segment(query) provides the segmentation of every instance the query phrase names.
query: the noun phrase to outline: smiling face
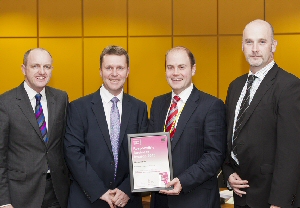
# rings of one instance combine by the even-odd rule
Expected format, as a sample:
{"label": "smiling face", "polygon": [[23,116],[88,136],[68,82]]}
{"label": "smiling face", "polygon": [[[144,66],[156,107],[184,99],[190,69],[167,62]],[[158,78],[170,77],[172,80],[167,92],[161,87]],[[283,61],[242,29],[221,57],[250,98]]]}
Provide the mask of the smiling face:
{"label": "smiling face", "polygon": [[276,50],[277,42],[273,38],[273,32],[270,24],[262,20],[255,20],[247,25],[244,30],[242,47],[245,57],[247,61],[250,65],[250,70],[255,73],[266,66],[268,64],[274,59],[274,53]]}
{"label": "smiling face", "polygon": [[116,96],[121,93],[122,90],[129,73],[129,68],[127,65],[126,56],[124,55],[111,55],[107,54],[103,56],[103,60],[102,65],[100,70],[100,74],[102,78],[104,87],[112,94]]}
{"label": "smiling face", "polygon": [[192,67],[189,57],[187,53],[184,49],[180,48],[176,48],[169,51],[166,57],[166,77],[167,81],[171,87],[175,94],[179,94],[184,90],[190,86],[192,82],[192,76],[194,76],[196,70],[196,66],[195,63]]}
{"label": "smiling face", "polygon": [[22,66],[22,71],[25,76],[25,81],[28,85],[31,88],[37,92],[40,93],[50,80],[52,73],[53,68],[52,65],[52,59],[50,55],[46,50],[40,49],[34,49],[29,52],[27,59]]}

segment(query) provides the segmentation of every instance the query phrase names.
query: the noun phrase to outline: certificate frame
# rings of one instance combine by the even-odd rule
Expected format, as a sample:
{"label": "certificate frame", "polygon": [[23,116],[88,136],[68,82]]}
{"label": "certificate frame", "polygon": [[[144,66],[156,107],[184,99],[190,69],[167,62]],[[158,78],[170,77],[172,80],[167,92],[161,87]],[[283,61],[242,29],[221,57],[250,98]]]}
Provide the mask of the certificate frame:
{"label": "certificate frame", "polygon": [[173,179],[173,169],[172,164],[171,143],[170,136],[169,132],[158,132],[154,133],[150,133],[128,134],[128,146],[129,160],[130,182],[132,192],[144,192],[164,190],[169,190],[174,188],[172,187],[167,187],[165,185]]}

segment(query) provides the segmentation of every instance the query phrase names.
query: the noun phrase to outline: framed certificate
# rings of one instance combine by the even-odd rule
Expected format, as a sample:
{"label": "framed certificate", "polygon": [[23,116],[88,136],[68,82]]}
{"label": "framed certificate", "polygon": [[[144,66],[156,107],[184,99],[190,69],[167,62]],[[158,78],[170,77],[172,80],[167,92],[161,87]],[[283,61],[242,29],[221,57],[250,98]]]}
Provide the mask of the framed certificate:
{"label": "framed certificate", "polygon": [[171,146],[169,132],[161,132],[157,133],[132,134],[128,134],[129,165],[130,172],[131,192],[146,192],[151,191],[168,190],[173,188],[171,187],[167,188],[166,184],[173,179],[172,159],[171,154]]}

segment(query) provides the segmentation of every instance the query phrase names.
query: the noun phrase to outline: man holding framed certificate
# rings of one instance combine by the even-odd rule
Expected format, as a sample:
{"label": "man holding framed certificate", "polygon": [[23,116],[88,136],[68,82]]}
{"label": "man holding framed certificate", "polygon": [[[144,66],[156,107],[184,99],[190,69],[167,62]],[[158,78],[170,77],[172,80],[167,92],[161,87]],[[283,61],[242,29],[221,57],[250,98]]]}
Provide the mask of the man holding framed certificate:
{"label": "man holding framed certificate", "polygon": [[192,83],[192,77],[196,71],[195,59],[192,53],[185,47],[175,47],[166,53],[166,78],[172,90],[170,93],[154,98],[151,109],[149,128],[149,132],[160,132],[165,131],[170,132],[173,173],[174,179],[166,185],[174,188],[170,190],[162,190],[152,193],[151,204],[151,208],[169,208],[198,207],[219,208],[220,204],[217,174],[225,158],[226,144],[226,132],[225,109],[224,103],[220,100],[197,89]]}

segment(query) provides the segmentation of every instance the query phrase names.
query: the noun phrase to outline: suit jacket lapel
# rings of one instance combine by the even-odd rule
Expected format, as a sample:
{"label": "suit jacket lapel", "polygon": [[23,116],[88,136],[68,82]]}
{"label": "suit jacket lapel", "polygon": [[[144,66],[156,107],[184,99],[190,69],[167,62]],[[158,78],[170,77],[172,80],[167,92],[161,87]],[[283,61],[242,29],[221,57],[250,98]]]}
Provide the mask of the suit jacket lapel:
{"label": "suit jacket lapel", "polygon": [[98,89],[98,91],[94,93],[91,103],[93,104],[92,106],[92,110],[95,116],[99,127],[102,133],[104,139],[106,143],[111,154],[113,155],[112,150],[110,138],[108,127],[104,110],[102,100],[100,96],[100,92]]}
{"label": "suit jacket lapel", "polygon": [[245,124],[248,120],[257,106],[259,104],[263,97],[273,84],[275,80],[276,74],[277,76],[278,68],[276,64],[270,69],[270,70],[265,77],[261,83],[254,96],[251,102],[243,120],[241,124],[241,129],[243,128]]}
{"label": "suit jacket lapel", "polygon": [[42,136],[36,120],[34,112],[29,99],[27,93],[24,88],[23,83],[17,88],[16,98],[17,100],[17,104],[20,108],[24,115],[28,120],[29,122],[33,127],[33,128],[39,136],[42,141]]}
{"label": "suit jacket lapel", "polygon": [[173,138],[171,146],[173,150],[179,140],[182,133],[185,128],[186,125],[193,113],[199,104],[200,98],[200,96],[198,91],[195,86],[193,89],[183,109],[179,118],[178,123],[176,127],[176,131]]}
{"label": "suit jacket lapel", "polygon": [[125,133],[128,125],[131,112],[132,104],[131,105],[129,97],[128,95],[124,93],[123,95],[122,106],[122,111],[121,124],[120,129],[119,142],[119,146],[121,145],[124,138]]}
{"label": "suit jacket lapel", "polygon": [[159,126],[159,131],[163,132],[165,129],[165,124],[166,118],[170,105],[171,101],[171,97],[172,93],[168,93],[165,97],[165,99],[163,103],[162,102],[161,110],[159,114],[158,122],[159,122],[157,126]]}
{"label": "suit jacket lapel", "polygon": [[55,120],[56,116],[56,104],[54,95],[51,91],[50,88],[46,87],[45,90],[47,100],[48,116],[48,131],[47,135],[49,140],[49,145],[52,141],[53,143],[53,139],[51,139],[51,132],[53,131],[53,127]]}
{"label": "suit jacket lapel", "polygon": [[230,99],[232,98],[227,98],[230,100],[226,100],[226,102],[230,102],[232,104],[226,104],[227,107],[230,107],[230,109],[227,109],[231,111],[230,114],[231,115],[230,119],[228,122],[229,126],[228,127],[228,134],[227,132],[228,138],[227,136],[229,143],[228,141],[228,146],[229,150],[231,150],[232,142],[232,138],[234,121],[236,105],[241,94],[243,88],[247,80],[248,74],[245,74],[242,78],[232,90],[233,91],[228,93],[232,94],[231,93],[233,94],[232,101]]}

